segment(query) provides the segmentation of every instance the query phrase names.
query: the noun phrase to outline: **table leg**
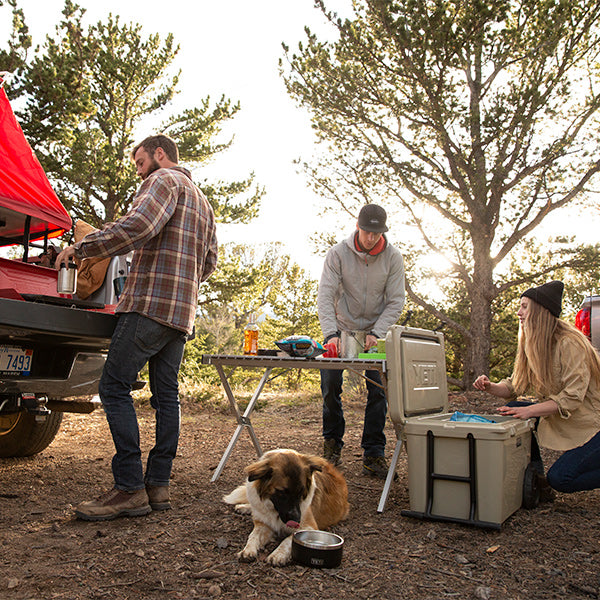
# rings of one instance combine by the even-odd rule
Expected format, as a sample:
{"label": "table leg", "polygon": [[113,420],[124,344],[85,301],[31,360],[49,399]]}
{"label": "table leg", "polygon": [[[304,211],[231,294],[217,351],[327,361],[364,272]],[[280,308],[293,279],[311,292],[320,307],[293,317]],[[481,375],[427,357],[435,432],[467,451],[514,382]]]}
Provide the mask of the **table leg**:
{"label": "table leg", "polygon": [[267,381],[272,370],[269,366],[265,371],[245,411],[241,414],[227,378],[223,370],[222,365],[216,364],[215,366],[220,378],[231,408],[238,425],[210,481],[215,482],[221,474],[224,467],[244,428],[247,428],[254,446],[259,457],[263,454],[262,450],[250,420],[250,416]]}
{"label": "table leg", "polygon": [[394,476],[401,449],[403,445],[403,441],[398,437],[388,472],[377,510],[378,513],[383,512]]}

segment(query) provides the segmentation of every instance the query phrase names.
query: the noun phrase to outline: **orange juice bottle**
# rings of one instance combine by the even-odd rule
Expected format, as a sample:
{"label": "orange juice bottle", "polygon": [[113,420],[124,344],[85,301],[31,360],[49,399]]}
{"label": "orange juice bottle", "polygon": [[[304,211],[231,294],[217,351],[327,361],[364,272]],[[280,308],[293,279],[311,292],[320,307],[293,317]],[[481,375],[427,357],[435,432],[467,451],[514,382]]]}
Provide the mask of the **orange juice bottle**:
{"label": "orange juice bottle", "polygon": [[259,330],[254,313],[252,313],[248,323],[244,330],[244,334],[243,355],[257,355],[258,349],[258,336]]}

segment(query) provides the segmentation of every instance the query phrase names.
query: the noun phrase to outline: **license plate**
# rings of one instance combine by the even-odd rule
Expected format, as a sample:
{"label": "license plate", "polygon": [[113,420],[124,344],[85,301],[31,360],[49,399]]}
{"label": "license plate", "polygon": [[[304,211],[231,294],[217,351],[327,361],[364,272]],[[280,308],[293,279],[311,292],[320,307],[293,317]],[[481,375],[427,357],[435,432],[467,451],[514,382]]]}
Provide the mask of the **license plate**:
{"label": "license plate", "polygon": [[33,350],[10,346],[0,346],[0,374],[12,374],[29,375],[31,367],[33,352]]}

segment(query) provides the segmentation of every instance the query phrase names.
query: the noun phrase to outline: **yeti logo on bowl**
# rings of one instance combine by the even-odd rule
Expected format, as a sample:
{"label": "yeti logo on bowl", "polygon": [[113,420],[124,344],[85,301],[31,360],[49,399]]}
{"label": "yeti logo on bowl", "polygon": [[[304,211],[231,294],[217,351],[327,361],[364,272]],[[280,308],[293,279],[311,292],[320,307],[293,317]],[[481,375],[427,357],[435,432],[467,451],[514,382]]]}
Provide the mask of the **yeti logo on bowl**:
{"label": "yeti logo on bowl", "polygon": [[318,530],[300,530],[293,534],[292,543],[292,556],[293,560],[310,567],[323,568],[334,568],[340,565],[342,557],[344,541],[342,537],[336,534]]}

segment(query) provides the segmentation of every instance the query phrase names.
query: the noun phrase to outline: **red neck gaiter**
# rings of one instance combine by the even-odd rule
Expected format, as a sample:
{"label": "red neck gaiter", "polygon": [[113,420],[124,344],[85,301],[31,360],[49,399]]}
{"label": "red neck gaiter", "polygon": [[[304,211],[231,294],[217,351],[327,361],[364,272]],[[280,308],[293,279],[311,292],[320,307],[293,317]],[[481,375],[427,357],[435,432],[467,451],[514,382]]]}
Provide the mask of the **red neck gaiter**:
{"label": "red neck gaiter", "polygon": [[358,231],[355,234],[354,241],[355,247],[357,251],[362,252],[370,256],[374,256],[382,252],[385,248],[387,244],[387,240],[383,234],[374,247],[370,250],[368,250],[361,245],[359,240]]}

